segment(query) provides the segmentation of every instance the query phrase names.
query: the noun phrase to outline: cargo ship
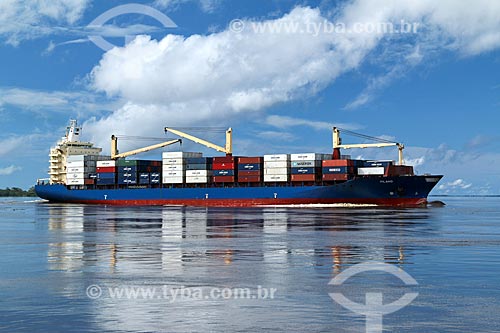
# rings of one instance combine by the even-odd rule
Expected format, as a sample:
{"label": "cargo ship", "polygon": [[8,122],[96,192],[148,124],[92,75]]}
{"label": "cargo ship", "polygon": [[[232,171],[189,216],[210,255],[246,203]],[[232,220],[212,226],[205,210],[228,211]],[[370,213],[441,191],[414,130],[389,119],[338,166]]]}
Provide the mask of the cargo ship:
{"label": "cargo ship", "polygon": [[[426,204],[428,195],[443,176],[439,175],[416,175],[412,166],[404,165],[403,154],[404,144],[359,134],[333,127],[333,153],[321,153],[277,154],[258,156],[233,156],[232,151],[232,129],[226,130],[226,146],[220,146],[174,128],[164,128],[165,132],[172,133],[180,138],[122,153],[118,151],[118,137],[113,135],[111,139],[111,156],[101,155],[102,149],[95,147],[93,143],[80,141],[81,129],[73,119],[66,130],[66,134],[50,152],[49,179],[38,179],[35,189],[38,196],[51,202],[114,205],[175,205],[198,206],[230,206],[234,207],[290,205],[341,204],[393,206],[420,206]],[[200,152],[163,151],[161,160],[134,160],[127,157],[179,143],[183,139],[187,139],[226,154],[218,157],[205,157]],[[384,147],[396,146],[399,151],[399,162],[389,161],[351,159],[348,155],[341,155],[341,149]],[[376,143],[354,144],[342,144],[340,131],[376,141]]]}

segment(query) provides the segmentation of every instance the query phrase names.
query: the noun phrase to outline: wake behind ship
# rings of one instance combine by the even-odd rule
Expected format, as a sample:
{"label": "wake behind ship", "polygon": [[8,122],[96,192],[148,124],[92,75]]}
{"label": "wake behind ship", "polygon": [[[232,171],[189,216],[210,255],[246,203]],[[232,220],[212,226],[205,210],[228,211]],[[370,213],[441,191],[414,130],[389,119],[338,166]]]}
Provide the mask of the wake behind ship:
{"label": "wake behind ship", "polygon": [[[200,206],[242,206],[332,204],[355,204],[391,206],[412,206],[425,205],[430,192],[441,179],[443,175],[415,175],[412,167],[403,164],[403,145],[372,137],[378,143],[345,145],[341,144],[340,129],[333,128],[333,154],[313,153],[289,154],[277,154],[251,157],[245,156],[232,156],[232,129],[226,130],[226,145],[222,147],[176,129],[165,127],[165,131],[227,154],[220,157],[204,157],[200,152],[163,152],[161,160],[131,160],[125,158],[144,152],[179,143],[181,138],[119,154],[117,146],[118,137],[112,135],[111,156],[101,156],[102,149],[94,147],[93,143],[80,141],[81,130],[73,119],[66,134],[50,152],[50,179],[39,179],[34,189],[40,198],[55,202],[118,205],[177,205]],[[396,146],[399,150],[399,164],[392,161],[373,161],[352,159],[341,155],[340,149],[381,147]]]}

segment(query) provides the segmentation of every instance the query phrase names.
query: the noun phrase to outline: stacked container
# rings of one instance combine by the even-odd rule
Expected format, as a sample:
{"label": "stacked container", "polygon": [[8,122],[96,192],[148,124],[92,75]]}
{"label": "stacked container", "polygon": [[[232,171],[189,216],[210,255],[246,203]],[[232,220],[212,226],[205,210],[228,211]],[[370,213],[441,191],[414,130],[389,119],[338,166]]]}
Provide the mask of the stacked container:
{"label": "stacked container", "polygon": [[66,160],[66,185],[93,185],[95,182],[96,162],[98,158],[98,155],[69,155]]}
{"label": "stacked container", "polygon": [[350,159],[343,159],[339,160],[322,160],[322,177],[323,181],[345,181],[350,179],[354,173],[354,161]]}
{"label": "stacked container", "polygon": [[290,154],[276,154],[274,155],[264,155],[264,182],[288,182],[290,175]]}
{"label": "stacked container", "polygon": [[315,182],[321,180],[321,161],[328,155],[316,153],[303,153],[299,154],[291,154],[291,162],[292,166],[291,171],[291,182]]}
{"label": "stacked container", "polygon": [[234,183],[237,176],[236,157],[230,156],[224,157],[213,157],[213,163],[212,167],[213,171],[213,183]]}
{"label": "stacked container", "polygon": [[97,170],[96,168],[97,174],[97,185],[112,185],[116,184],[116,161],[114,160],[105,160],[101,161],[97,161]]}
{"label": "stacked container", "polygon": [[191,157],[185,159],[186,163],[186,183],[196,184],[207,183],[211,182],[213,173],[212,172],[212,159],[203,157]]}
{"label": "stacked container", "polygon": [[129,160],[121,159],[116,162],[117,170],[117,183],[120,185],[148,185],[151,183],[150,178],[151,173],[159,173],[161,170],[161,161],[141,160]]}
{"label": "stacked container", "polygon": [[263,161],[264,163],[263,157],[239,157],[238,160],[238,182],[258,183],[262,182],[263,177]]}
{"label": "stacked container", "polygon": [[393,165],[393,161],[363,161],[363,165],[362,167],[358,167],[357,171],[358,175],[363,176],[369,176],[373,175],[380,176],[386,174],[386,170],[391,166]]}
{"label": "stacked container", "polygon": [[180,184],[184,183],[185,179],[186,171],[186,158],[201,158],[203,153],[187,152],[164,152],[162,155],[162,184]]}

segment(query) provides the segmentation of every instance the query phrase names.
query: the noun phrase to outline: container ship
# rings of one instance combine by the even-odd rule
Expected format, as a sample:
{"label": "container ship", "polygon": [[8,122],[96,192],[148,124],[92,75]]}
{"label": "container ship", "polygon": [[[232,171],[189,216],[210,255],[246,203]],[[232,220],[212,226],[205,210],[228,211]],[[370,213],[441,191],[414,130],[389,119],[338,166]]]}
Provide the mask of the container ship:
{"label": "container ship", "polygon": [[[403,154],[404,145],[399,143],[359,134],[333,127],[333,153],[319,153],[277,154],[258,156],[233,156],[232,151],[232,129],[227,129],[225,146],[220,146],[177,129],[165,127],[165,131],[180,138],[122,153],[118,153],[118,136],[111,136],[111,156],[101,155],[102,148],[94,147],[93,143],[80,141],[81,129],[75,120],[71,120],[65,135],[50,151],[50,161],[49,178],[38,180],[35,189],[38,196],[51,202],[114,205],[175,205],[198,206],[237,206],[339,204],[394,206],[419,206],[427,204],[427,196],[443,176],[439,175],[416,175],[412,166],[404,165]],[[162,152],[162,160],[126,159],[137,154],[179,143],[185,138],[225,154],[217,157],[206,157],[200,152],[168,151]],[[352,159],[346,155],[341,155],[341,149],[384,147],[395,146],[399,151],[399,162],[389,161]],[[340,131],[367,139],[373,139],[377,143],[355,144],[342,144]]]}

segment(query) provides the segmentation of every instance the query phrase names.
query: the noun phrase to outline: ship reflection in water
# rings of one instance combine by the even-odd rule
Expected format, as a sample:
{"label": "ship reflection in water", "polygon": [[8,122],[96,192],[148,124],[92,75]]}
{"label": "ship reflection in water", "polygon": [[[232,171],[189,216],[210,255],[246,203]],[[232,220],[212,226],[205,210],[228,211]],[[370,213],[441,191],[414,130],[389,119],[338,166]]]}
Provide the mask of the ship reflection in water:
{"label": "ship reflection in water", "polygon": [[[431,233],[437,225],[429,223],[432,210],[424,209],[385,210],[371,207],[363,208],[252,208],[242,209],[174,207],[117,207],[41,204],[36,208],[39,219],[47,218],[50,240],[47,253],[48,270],[62,273],[57,285],[58,292],[70,299],[82,299],[87,306],[83,313],[93,325],[86,330],[149,331],[258,331],[265,327],[270,330],[284,331],[325,330],[335,331],[335,327],[363,327],[363,318],[350,314],[332,301],[327,294],[332,291],[328,281],[352,265],[370,260],[394,264],[404,269],[412,264],[416,253],[411,245],[407,246],[407,239],[417,234]],[[168,299],[159,294],[137,299],[117,299],[110,296],[108,288],[141,286],[161,290],[200,288],[208,292],[211,288],[276,288],[274,299]],[[100,285],[102,296],[95,299],[86,298],[85,291],[89,285]],[[394,284],[394,280],[385,277],[379,287]],[[425,256],[425,245],[418,248]]]}

